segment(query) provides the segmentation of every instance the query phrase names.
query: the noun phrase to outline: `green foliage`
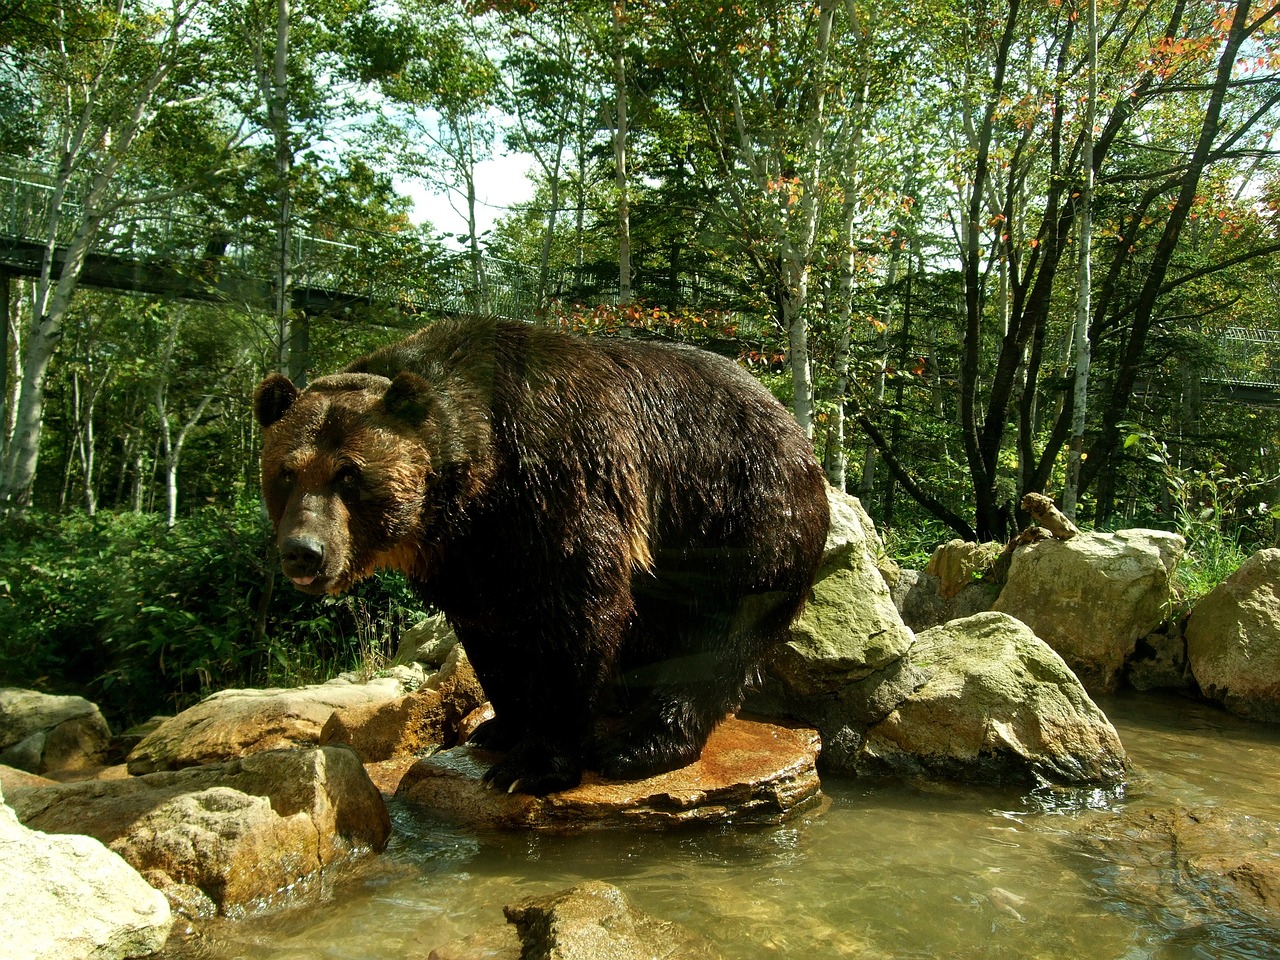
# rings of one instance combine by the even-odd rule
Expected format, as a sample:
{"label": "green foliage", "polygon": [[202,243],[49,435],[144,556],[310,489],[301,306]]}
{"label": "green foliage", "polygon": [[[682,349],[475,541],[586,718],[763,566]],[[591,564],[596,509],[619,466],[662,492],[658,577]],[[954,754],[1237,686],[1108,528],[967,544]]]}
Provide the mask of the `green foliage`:
{"label": "green foliage", "polygon": [[162,517],[135,514],[63,515],[30,514],[7,517],[0,543],[0,684],[83,694],[99,703],[113,723],[138,721],[154,713],[178,710],[214,690],[239,686],[287,685],[324,680],[392,648],[414,604],[406,582],[396,574],[373,577],[342,598],[311,599],[277,581],[268,551],[269,527],[255,503],[205,508],[166,531]]}
{"label": "green foliage", "polygon": [[1274,520],[1280,513],[1277,509],[1257,500],[1254,494],[1260,489],[1273,487],[1276,479],[1256,480],[1245,474],[1232,474],[1221,462],[1215,462],[1207,471],[1180,470],[1163,441],[1144,431],[1128,432],[1124,444],[1125,449],[1141,452],[1149,463],[1154,464],[1165,484],[1165,493],[1174,528],[1186,540],[1186,555],[1178,570],[1178,580],[1184,591],[1185,602],[1192,603],[1234,572],[1254,550],[1241,535],[1247,528],[1243,521],[1259,517]]}
{"label": "green foliage", "polygon": [[887,528],[882,531],[886,554],[905,568],[924,570],[937,546],[954,538],[954,532],[938,521],[928,518],[922,518],[914,522]]}

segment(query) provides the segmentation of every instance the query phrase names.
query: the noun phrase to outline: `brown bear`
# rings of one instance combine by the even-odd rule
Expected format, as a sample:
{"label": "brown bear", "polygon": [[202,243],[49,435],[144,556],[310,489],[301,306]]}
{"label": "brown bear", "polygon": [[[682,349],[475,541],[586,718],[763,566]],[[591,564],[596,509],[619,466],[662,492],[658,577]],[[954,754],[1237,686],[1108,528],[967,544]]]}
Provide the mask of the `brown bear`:
{"label": "brown bear", "polygon": [[264,430],[263,487],[285,574],[306,593],[339,593],[378,567],[402,570],[423,600],[445,612],[492,703],[496,716],[476,730],[472,743],[506,753],[485,776],[497,788],[541,794],[578,784],[585,766],[615,779],[634,779],[693,763],[718,720],[737,709],[764,653],[782,638],[805,602],[822,556],[829,520],[825,480],[805,433],[775,399],[734,362],[693,348],[627,339],[582,338],[518,321],[440,321],[300,390],[284,375],[268,375],[255,394],[255,413]]}

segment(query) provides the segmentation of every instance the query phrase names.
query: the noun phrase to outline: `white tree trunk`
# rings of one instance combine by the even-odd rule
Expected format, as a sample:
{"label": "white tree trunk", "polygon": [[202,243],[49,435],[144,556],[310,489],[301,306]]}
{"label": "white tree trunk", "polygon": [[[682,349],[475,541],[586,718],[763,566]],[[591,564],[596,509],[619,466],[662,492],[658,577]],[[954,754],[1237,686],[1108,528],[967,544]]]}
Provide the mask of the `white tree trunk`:
{"label": "white tree trunk", "polygon": [[[80,97],[61,132],[60,162],[53,184],[42,259],[23,362],[23,373],[13,417],[13,435],[0,468],[0,505],[24,507],[30,503],[38,460],[43,414],[45,378],[62,337],[63,321],[82,273],[85,260],[104,219],[114,208],[109,199],[118,171],[150,117],[156,96],[175,66],[180,37],[187,20],[195,8],[194,0],[184,0],[174,5],[158,60],[150,75],[130,92],[133,99],[106,105],[110,97],[102,88],[111,79],[119,36],[113,33],[102,40],[98,72],[68,93],[68,99]],[[81,197],[79,219],[55,279],[54,273],[60,228],[72,182],[80,168],[97,163],[85,196]],[[77,74],[64,64],[62,74],[71,78]],[[102,115],[109,108],[122,111],[113,115]]]}
{"label": "white tree trunk", "polygon": [[626,14],[625,0],[614,0],[611,6],[614,40],[615,124],[613,140],[616,187],[618,194],[619,284],[618,303],[622,306],[632,301],[631,276],[631,244],[629,214],[629,194],[627,169],[628,155],[628,109],[626,77],[625,36],[623,28]]}
{"label": "white tree trunk", "polygon": [[1062,511],[1071,520],[1075,521],[1083,454],[1087,407],[1087,397],[1091,358],[1091,346],[1088,334],[1091,310],[1091,269],[1094,133],[1094,122],[1097,94],[1097,41],[1096,0],[1088,0],[1088,75],[1089,84],[1082,155],[1084,179],[1080,200],[1081,212],[1079,223],[1079,266],[1075,331],[1075,370],[1071,436],[1068,449],[1067,477],[1062,496]]}

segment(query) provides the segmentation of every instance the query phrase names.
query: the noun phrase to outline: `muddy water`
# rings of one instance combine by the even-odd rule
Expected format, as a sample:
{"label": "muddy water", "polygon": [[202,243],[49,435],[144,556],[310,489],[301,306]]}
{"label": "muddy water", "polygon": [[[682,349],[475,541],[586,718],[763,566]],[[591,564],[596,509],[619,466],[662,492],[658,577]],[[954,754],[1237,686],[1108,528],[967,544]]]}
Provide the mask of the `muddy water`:
{"label": "muddy water", "polygon": [[824,780],[829,809],[780,827],[668,835],[540,836],[477,836],[441,826],[402,808],[394,811],[397,833],[386,855],[370,859],[356,876],[323,893],[319,903],[234,923],[218,923],[193,940],[170,947],[171,960],[425,958],[433,947],[502,920],[502,905],[525,896],[554,892],[586,879],[603,879],[621,887],[638,907],[700,931],[718,943],[727,958],[1042,958],[1164,960],[1280,957],[1280,930],[1269,930],[1248,917],[1219,912],[1209,918],[1171,911],[1139,899],[1117,880],[1126,867],[1074,841],[1089,823],[1129,804],[1210,805],[1279,822],[1280,727],[1255,725],[1177,698],[1138,696],[1099,701],[1120,732],[1135,768],[1123,790],[1025,793],[985,788]]}

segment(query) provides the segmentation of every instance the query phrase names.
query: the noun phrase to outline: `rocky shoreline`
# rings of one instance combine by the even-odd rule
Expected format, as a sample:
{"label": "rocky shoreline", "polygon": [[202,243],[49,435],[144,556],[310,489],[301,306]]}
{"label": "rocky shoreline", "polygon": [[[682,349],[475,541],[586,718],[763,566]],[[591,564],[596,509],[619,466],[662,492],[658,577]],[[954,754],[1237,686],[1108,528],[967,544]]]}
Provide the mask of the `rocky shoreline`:
{"label": "rocky shoreline", "polygon": [[[352,676],[296,690],[227,690],[132,735],[126,762],[109,764],[114,741],[97,707],[79,698],[0,690],[0,906],[25,957],[142,957],[161,949],[173,926],[279,907],[384,847],[391,833],[388,798],[478,830],[669,829],[782,820],[822,804],[819,775],[901,777],[1076,787],[1122,783],[1127,757],[1114,728],[1090,697],[1124,685],[1195,692],[1254,719],[1280,719],[1280,684],[1266,672],[1276,663],[1278,550],[1263,551],[1176,623],[1169,620],[1172,579],[1183,550],[1178,537],[1156,531],[1032,536],[1009,556],[959,543],[943,545],[923,573],[895,569],[856,499],[832,494],[832,534],[808,608],[767,668],[743,718],[722,724],[697,765],[637,783],[606,783],[590,775],[580,787],[544,798],[493,793],[479,782],[486,758],[461,743],[485,712],[484,697],[464,654],[437,619],[413,631],[395,669],[363,683]],[[601,885],[533,905],[512,905],[491,956],[515,956],[556,917],[577,916],[583,930],[670,931],[670,925],[632,913],[617,890]],[[1270,853],[1247,860],[1250,889],[1280,889]],[[1150,814],[1186,833],[1187,812]],[[687,938],[677,956],[714,956]],[[1218,866],[1234,877],[1245,860],[1226,858]],[[1274,836],[1274,825],[1250,822],[1250,833]],[[467,957],[465,944],[433,955]],[[609,956],[565,948],[559,956]]]}

